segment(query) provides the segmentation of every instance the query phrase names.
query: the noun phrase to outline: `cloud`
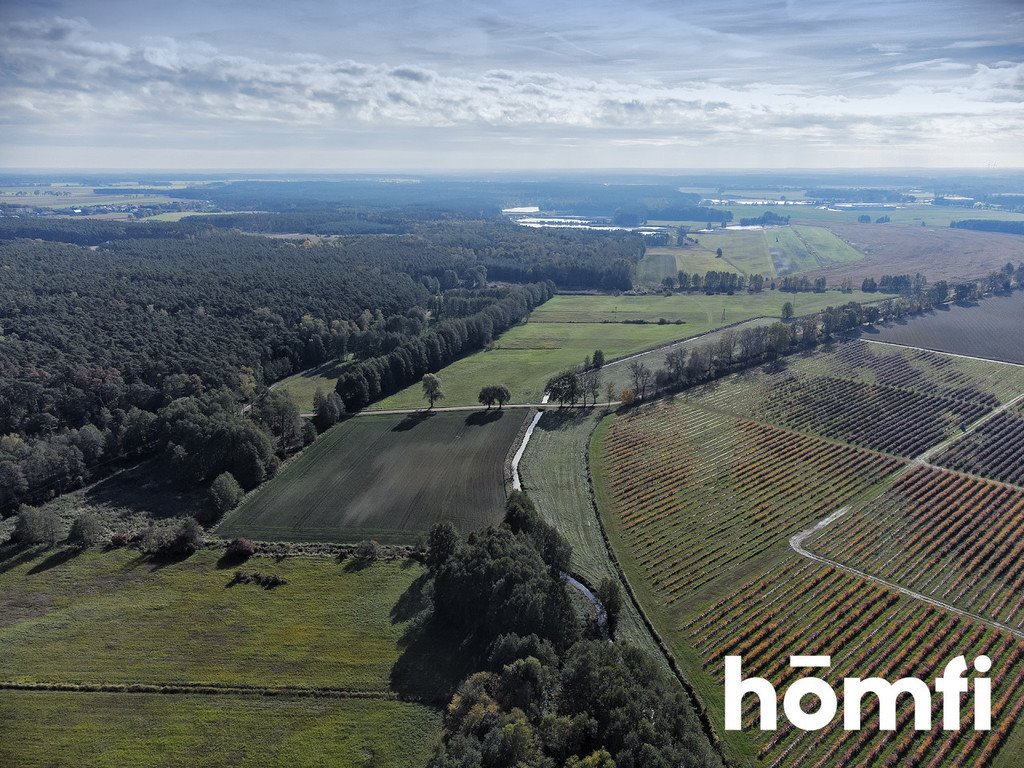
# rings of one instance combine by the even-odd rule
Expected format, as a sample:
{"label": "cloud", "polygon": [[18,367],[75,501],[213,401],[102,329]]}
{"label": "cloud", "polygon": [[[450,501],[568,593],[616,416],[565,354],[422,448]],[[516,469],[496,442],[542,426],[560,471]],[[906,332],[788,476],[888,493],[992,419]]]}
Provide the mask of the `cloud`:
{"label": "cloud", "polygon": [[[428,131],[447,131],[461,141],[485,143],[498,135],[527,147],[532,137],[549,143],[557,130],[566,146],[672,147],[717,146],[788,147],[918,144],[956,148],[965,134],[981,134],[975,126],[998,126],[1004,137],[1021,134],[1024,63],[1009,60],[980,63],[958,53],[938,54],[934,48],[974,51],[963,42],[941,45],[844,41],[850,55],[828,56],[804,45],[786,69],[779,64],[789,43],[772,40],[773,49],[752,35],[756,20],[779,32],[787,17],[759,17],[735,33],[686,23],[693,36],[680,45],[698,49],[673,67],[606,67],[601,62],[618,60],[595,31],[528,26],[525,32],[503,16],[476,22],[520,46],[537,46],[542,40],[591,62],[591,66],[454,68],[441,59],[356,60],[313,53],[229,51],[202,41],[172,36],[140,37],[132,45],[105,39],[86,19],[57,17],[0,24],[0,96],[7,108],[0,113],[0,124],[24,142],[34,133],[53,141],[83,142],[113,133],[129,143],[242,141],[256,148],[282,138],[324,143],[341,136],[389,135],[396,141]],[[704,46],[735,63],[743,60],[743,77],[705,72],[686,63],[707,58]],[[833,14],[792,8],[789,22],[822,35],[835,26]],[[637,29],[651,30],[651,17],[638,14]],[[813,73],[815,64],[830,71],[828,77]],[[860,5],[859,18],[869,16],[870,5]],[[630,54],[639,62],[645,55],[640,48]]]}

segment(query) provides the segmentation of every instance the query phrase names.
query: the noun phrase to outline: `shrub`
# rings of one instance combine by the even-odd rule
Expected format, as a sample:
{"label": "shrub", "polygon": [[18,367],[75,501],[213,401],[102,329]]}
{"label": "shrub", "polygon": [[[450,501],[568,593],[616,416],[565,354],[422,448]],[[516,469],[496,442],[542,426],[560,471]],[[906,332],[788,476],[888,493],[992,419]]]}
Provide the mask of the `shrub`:
{"label": "shrub", "polygon": [[248,573],[238,570],[235,573],[231,584],[255,584],[260,586],[267,590],[270,590],[288,583],[286,579],[275,574],[265,574],[258,571],[248,572]]}
{"label": "shrub", "polygon": [[220,516],[236,507],[244,495],[244,491],[233,475],[229,472],[224,472],[216,477],[210,487],[210,496],[213,507]]}
{"label": "shrub", "polygon": [[226,547],[225,552],[225,557],[230,560],[239,561],[246,561],[256,553],[256,546],[254,542],[249,539],[242,537],[233,539]]}
{"label": "shrub", "polygon": [[104,529],[97,517],[91,513],[85,513],[74,519],[68,535],[68,543],[83,549],[93,546],[99,543],[103,536]]}
{"label": "shrub", "polygon": [[25,545],[44,543],[53,545],[57,540],[60,520],[54,512],[23,505],[19,511],[12,536],[12,541]]}
{"label": "shrub", "polygon": [[364,540],[358,544],[355,550],[355,556],[357,560],[368,562],[376,561],[379,557],[381,548],[379,543],[374,540]]}
{"label": "shrub", "polygon": [[110,543],[111,547],[116,548],[126,547],[131,541],[131,534],[125,531],[118,531],[111,536]]}
{"label": "shrub", "polygon": [[144,551],[154,557],[167,559],[188,557],[202,547],[202,528],[194,518],[190,517],[176,523],[157,525],[151,525],[144,537]]}

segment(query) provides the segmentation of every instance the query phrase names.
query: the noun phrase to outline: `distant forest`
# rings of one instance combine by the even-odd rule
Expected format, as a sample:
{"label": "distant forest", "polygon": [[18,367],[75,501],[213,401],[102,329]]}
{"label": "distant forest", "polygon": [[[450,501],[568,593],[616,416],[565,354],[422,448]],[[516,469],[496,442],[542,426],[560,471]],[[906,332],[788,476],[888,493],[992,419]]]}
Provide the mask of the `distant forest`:
{"label": "distant forest", "polygon": [[1024,221],[993,220],[983,219],[969,219],[950,222],[950,226],[953,228],[1024,235]]}

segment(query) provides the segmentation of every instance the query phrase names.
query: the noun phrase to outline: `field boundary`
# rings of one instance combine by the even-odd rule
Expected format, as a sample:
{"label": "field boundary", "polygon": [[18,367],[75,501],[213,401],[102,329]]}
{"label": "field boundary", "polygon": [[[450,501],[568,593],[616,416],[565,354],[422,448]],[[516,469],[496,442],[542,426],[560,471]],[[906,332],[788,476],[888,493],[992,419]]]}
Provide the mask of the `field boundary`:
{"label": "field boundary", "polygon": [[1024,364],[1004,360],[996,358],[988,358],[965,355],[927,347],[922,347],[911,345],[865,338],[861,335],[860,339],[868,343],[915,350],[982,362],[994,363],[1016,367],[1020,368],[1024,368]]}
{"label": "field boundary", "polygon": [[48,692],[144,694],[179,695],[250,696],[308,698],[392,700],[425,703],[430,699],[413,696],[400,696],[392,691],[354,690],[331,688],[313,688],[297,686],[258,686],[204,683],[112,683],[32,682],[0,681],[0,690],[10,690]]}

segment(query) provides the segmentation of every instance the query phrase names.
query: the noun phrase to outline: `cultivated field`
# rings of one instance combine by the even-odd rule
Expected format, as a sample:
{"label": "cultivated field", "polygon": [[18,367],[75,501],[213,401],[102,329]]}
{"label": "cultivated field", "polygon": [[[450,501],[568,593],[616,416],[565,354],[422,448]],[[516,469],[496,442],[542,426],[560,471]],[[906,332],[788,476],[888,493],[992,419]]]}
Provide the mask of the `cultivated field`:
{"label": "cultivated field", "polygon": [[[648,249],[639,269],[640,283],[659,284],[665,276],[675,277],[678,271],[705,273],[710,270],[733,271],[742,274],[761,274],[769,277],[799,273],[851,263],[864,258],[862,254],[823,226],[784,226],[758,230],[725,229],[707,233],[694,232],[689,235],[699,243],[686,247],[654,247]],[[722,248],[722,258],[717,258],[717,248]]]}
{"label": "cultivated field", "polygon": [[881,341],[939,350],[947,352],[1024,364],[1024,342],[1021,337],[1024,314],[1024,291],[1017,291],[1011,294],[988,297],[975,306],[948,306],[923,316],[911,318],[901,323],[878,328],[878,334],[872,334],[870,338]]}
{"label": "cultivated field", "polygon": [[938,468],[919,466],[899,478],[888,491],[871,504],[839,519],[807,542],[808,549],[843,564],[971,612],[1019,629],[1024,623],[1024,488],[966,476]]}
{"label": "cultivated field", "polygon": [[[1024,238],[1015,235],[954,229],[889,224],[885,225],[831,224],[828,228],[840,238],[865,256],[864,260],[809,273],[809,276],[824,275],[832,285],[848,277],[858,286],[865,277],[879,278],[884,274],[914,274],[919,272],[932,282],[943,279],[955,281],[978,278],[1001,268],[1008,262],[1016,264],[1024,258]],[[962,214],[956,218],[969,217]]]}
{"label": "cultivated field", "polygon": [[[158,759],[197,749],[189,764],[289,765],[288,756],[301,759],[322,754],[329,764],[365,765],[366,750],[381,756],[382,764],[410,765],[437,739],[440,715],[430,707],[393,701],[392,672],[403,653],[400,641],[410,616],[401,606],[422,567],[409,563],[377,563],[362,569],[319,558],[253,559],[244,565],[220,566],[216,552],[203,551],[179,563],[153,563],[132,549],[76,554],[73,550],[13,551],[0,551],[0,645],[4,650],[0,682],[70,684],[214,685],[297,690],[329,689],[373,698],[270,697],[238,694],[145,694],[0,690],[0,765],[66,765],[73,753],[75,765],[163,765]],[[277,574],[289,582],[272,590],[232,582],[235,567]],[[401,690],[430,698],[436,694],[435,680],[407,678]],[[444,668],[446,654],[418,648],[425,667]],[[394,744],[381,735],[392,724],[405,730]],[[152,763],[126,757],[136,749],[154,757]]]}
{"label": "cultivated field", "polygon": [[877,483],[901,466],[899,459],[701,408],[702,401],[682,397],[638,410],[605,423],[596,438],[601,446],[594,469],[602,478],[603,499],[612,513],[610,525],[631,551],[635,565],[659,601],[669,606],[692,595],[695,591],[750,561]]}
{"label": "cultivated field", "polygon": [[959,471],[991,478],[1024,487],[1024,406],[1019,404],[1014,407],[998,413],[975,430],[956,441],[934,459],[934,463]]}
{"label": "cultivated field", "polygon": [[861,731],[844,731],[841,716],[821,731],[804,731],[791,727],[781,718],[778,731],[765,733],[757,730],[755,698],[745,699],[744,728],[755,746],[760,765],[811,768],[888,765],[941,766],[987,765],[1009,737],[1024,706],[1024,643],[1010,634],[904,596],[892,590],[827,566],[791,556],[685,623],[680,629],[720,688],[723,681],[722,657],[732,654],[742,655],[744,676],[764,676],[780,689],[804,672],[788,668],[790,654],[831,654],[833,667],[823,676],[840,692],[842,677],[875,675],[891,680],[910,675],[928,680],[936,675],[935,665],[964,653],[969,661],[984,652],[993,658],[992,731],[973,731],[970,696],[965,703],[961,730],[943,732],[940,696],[933,699],[930,731],[914,731],[913,712],[904,699],[898,710],[896,731],[879,731],[877,698],[864,698]]}
{"label": "cultivated field", "polygon": [[[784,725],[776,734],[759,732],[748,702],[744,732],[721,732],[728,757],[742,765],[811,766],[898,764],[945,766],[984,764],[1002,749],[1001,765],[1011,765],[1024,744],[1021,729],[1013,729],[1023,709],[1024,643],[1001,625],[1024,625],[1024,570],[1020,570],[1024,490],[904,460],[941,452],[943,444],[960,435],[959,419],[975,423],[1024,392],[1021,368],[858,342],[788,360],[782,369],[753,371],[602,421],[590,447],[597,503],[614,548],[639,599],[720,728],[723,721],[722,656],[742,654],[745,676],[762,675],[782,690],[793,675],[787,664],[790,653],[833,653],[832,681],[851,674],[934,677],[934,667],[961,653],[987,652],[995,659],[992,732],[944,732],[937,717],[930,732],[914,732],[910,707],[900,706],[896,732],[879,732],[877,703],[865,700],[862,732],[844,732],[841,719],[821,732],[803,732]],[[897,589],[800,556],[791,546],[791,538],[817,554],[978,614],[978,618],[960,615],[900,593]],[[795,537],[841,510],[850,510],[812,536]],[[866,428],[883,418],[889,428]]]}
{"label": "cultivated field", "polygon": [[751,418],[901,456],[913,457],[951,436],[964,425],[978,419],[1008,399],[1024,392],[1024,369],[993,363],[955,358],[926,351],[909,350],[857,341],[840,344],[833,354],[816,354],[791,362],[785,369],[753,371],[731,378],[712,388],[704,399],[707,405]]}
{"label": "cultivated field", "polygon": [[436,522],[451,519],[464,533],[500,520],[505,499],[503,463],[523,420],[523,411],[490,411],[356,417],[334,427],[253,494],[218,527],[218,534],[225,537],[244,536],[262,540],[354,542],[370,538],[387,543],[412,543]]}

